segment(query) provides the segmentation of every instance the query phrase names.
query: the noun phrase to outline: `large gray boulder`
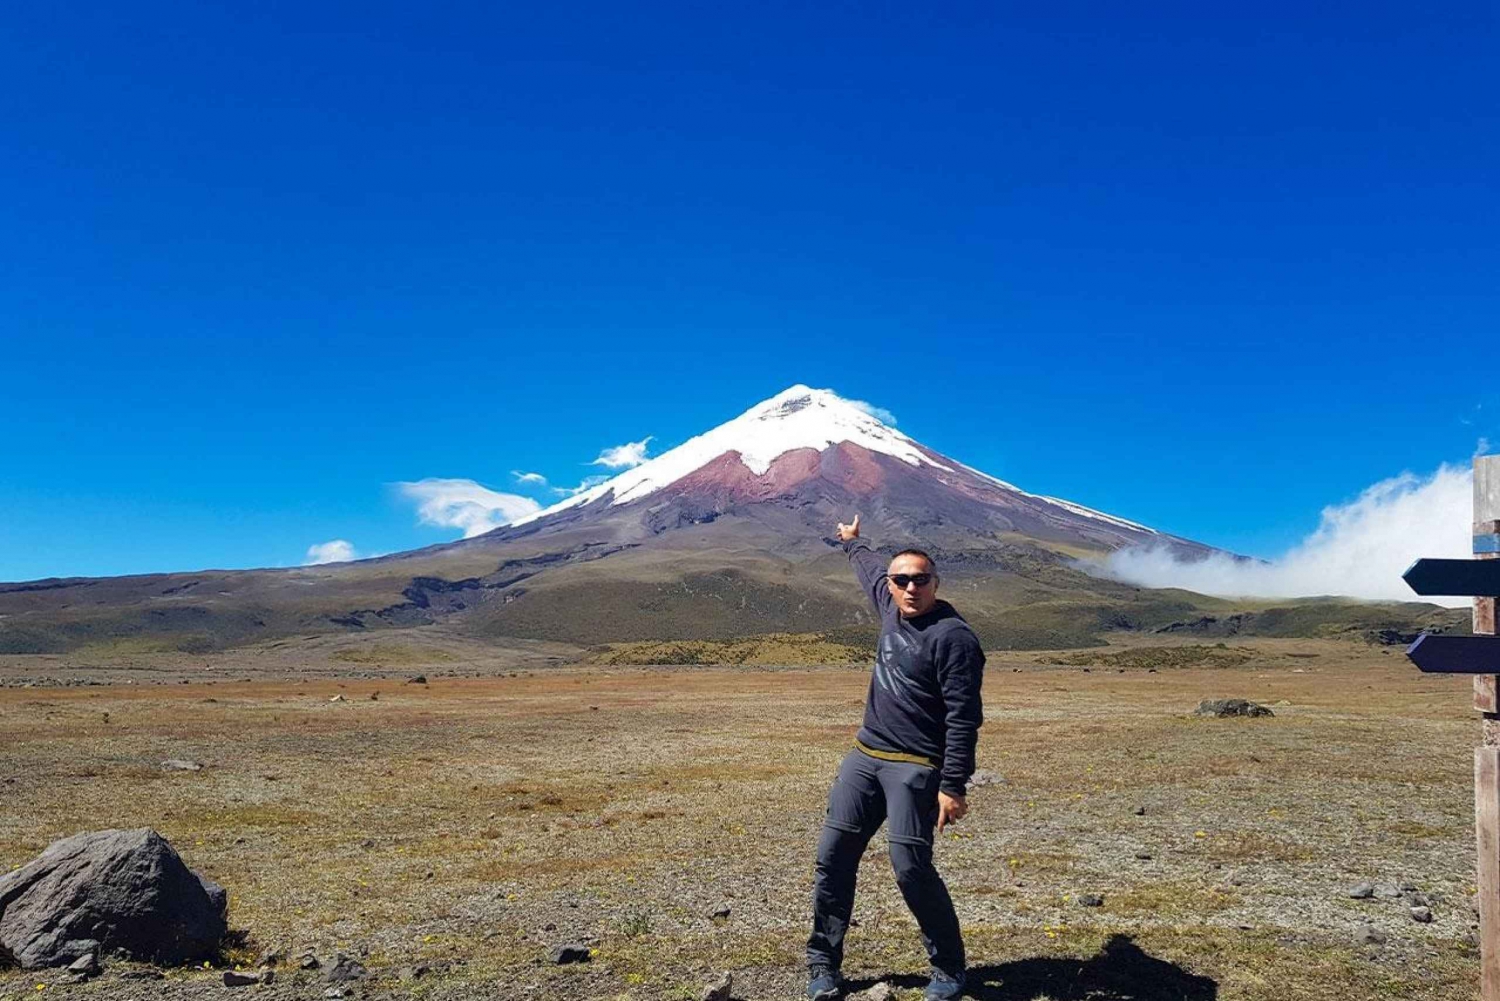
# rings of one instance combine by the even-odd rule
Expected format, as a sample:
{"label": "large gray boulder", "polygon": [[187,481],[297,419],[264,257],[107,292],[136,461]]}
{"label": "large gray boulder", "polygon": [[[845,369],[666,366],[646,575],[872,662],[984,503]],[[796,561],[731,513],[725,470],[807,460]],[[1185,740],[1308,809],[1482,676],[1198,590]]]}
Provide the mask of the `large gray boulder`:
{"label": "large gray boulder", "polygon": [[34,861],[0,878],[0,964],[18,964],[24,968],[64,966],[89,953],[119,952],[135,960],[171,965],[197,961],[214,955],[226,930],[227,896],[223,888],[189,870],[169,843],[153,830],[143,828],[82,833],[53,843]]}

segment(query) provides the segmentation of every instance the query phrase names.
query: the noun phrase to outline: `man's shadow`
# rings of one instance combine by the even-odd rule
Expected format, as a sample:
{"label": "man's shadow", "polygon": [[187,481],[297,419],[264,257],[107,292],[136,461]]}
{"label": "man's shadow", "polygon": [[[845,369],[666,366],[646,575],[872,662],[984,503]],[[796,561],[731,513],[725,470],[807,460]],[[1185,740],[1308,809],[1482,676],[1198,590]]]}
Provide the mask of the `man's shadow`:
{"label": "man's shadow", "polygon": [[[1175,964],[1148,955],[1126,934],[1112,936],[1097,955],[1083,960],[1067,958],[1031,958],[995,965],[971,966],[968,971],[968,997],[984,1001],[1030,1001],[1041,996],[1053,1001],[1217,1001],[1217,981],[1190,973]],[[895,977],[888,981],[899,987],[921,987],[927,982],[922,977]],[[849,983],[850,991],[869,988],[874,982]]]}

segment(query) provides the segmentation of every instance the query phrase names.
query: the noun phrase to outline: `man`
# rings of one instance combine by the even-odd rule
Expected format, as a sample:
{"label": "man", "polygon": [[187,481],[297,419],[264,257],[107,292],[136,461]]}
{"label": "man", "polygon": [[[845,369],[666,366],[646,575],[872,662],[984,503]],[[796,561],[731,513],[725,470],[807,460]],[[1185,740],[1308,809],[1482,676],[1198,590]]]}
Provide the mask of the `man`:
{"label": "man", "polygon": [[983,720],[980,692],[985,658],[973,632],[950,604],[935,597],[939,580],[931,557],[917,549],[898,552],[887,568],[859,535],[858,514],[850,525],[838,524],[837,534],[881,621],[881,633],[862,726],[830,792],[824,828],[819,841],[815,874],[813,930],[807,944],[810,999],[825,1001],[839,996],[843,943],[852,911],[858,864],[870,838],[887,818],[891,861],[902,896],[917,921],[933,971],[924,996],[931,1001],[949,1001],[964,993],[966,955],[950,894],[932,862],[934,831],[964,818],[966,785],[973,771],[977,731]]}

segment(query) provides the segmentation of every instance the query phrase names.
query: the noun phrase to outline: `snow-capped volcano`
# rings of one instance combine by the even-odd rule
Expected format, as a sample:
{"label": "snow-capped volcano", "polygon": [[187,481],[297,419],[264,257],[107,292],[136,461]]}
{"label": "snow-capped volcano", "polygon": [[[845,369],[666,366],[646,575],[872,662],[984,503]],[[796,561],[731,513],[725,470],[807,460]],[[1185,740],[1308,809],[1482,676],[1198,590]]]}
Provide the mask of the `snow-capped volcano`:
{"label": "snow-capped volcano", "polygon": [[915,466],[925,463],[944,469],[917,442],[828,390],[811,388],[798,384],[756,405],[745,413],[650,460],[551,507],[512,523],[518,525],[609,496],[616,505],[638,500],[668,486],[724,456],[734,455],[751,474],[764,475],[777,458],[799,449],[824,450],[843,441],[896,458]]}
{"label": "snow-capped volcano", "polygon": [[1026,536],[1040,540],[1108,550],[1148,541],[1172,541],[1145,526],[1057,498],[1034,494],[935,452],[831,390],[795,385],[732,419],[652,459],[513,524],[510,528],[573,521],[583,512],[598,512],[638,505],[651,512],[655,530],[667,523],[659,512],[674,505],[680,508],[676,523],[701,521],[773,502],[810,513],[810,522],[847,507],[863,507],[884,516],[885,527],[920,537],[933,536],[958,546],[970,537]]}

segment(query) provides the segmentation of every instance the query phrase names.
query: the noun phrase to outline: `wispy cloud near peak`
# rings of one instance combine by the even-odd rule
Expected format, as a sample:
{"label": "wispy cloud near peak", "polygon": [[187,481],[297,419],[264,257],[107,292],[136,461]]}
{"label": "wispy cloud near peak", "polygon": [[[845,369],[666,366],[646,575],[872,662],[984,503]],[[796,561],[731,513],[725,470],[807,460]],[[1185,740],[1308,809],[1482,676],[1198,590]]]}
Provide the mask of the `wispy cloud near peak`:
{"label": "wispy cloud near peak", "polygon": [[537,501],[524,496],[493,491],[469,479],[428,478],[419,481],[397,483],[397,487],[406,498],[416,502],[419,521],[424,524],[461,529],[465,538],[473,537],[503,526],[540,510],[541,506]]}
{"label": "wispy cloud near peak", "polygon": [[889,410],[862,400],[846,399],[847,403],[859,410],[889,426],[896,426],[898,422],[896,416]]}
{"label": "wispy cloud near peak", "polygon": [[647,445],[653,436],[648,436],[642,440],[606,448],[590,464],[603,466],[612,469],[628,469],[640,465],[646,461]]}

